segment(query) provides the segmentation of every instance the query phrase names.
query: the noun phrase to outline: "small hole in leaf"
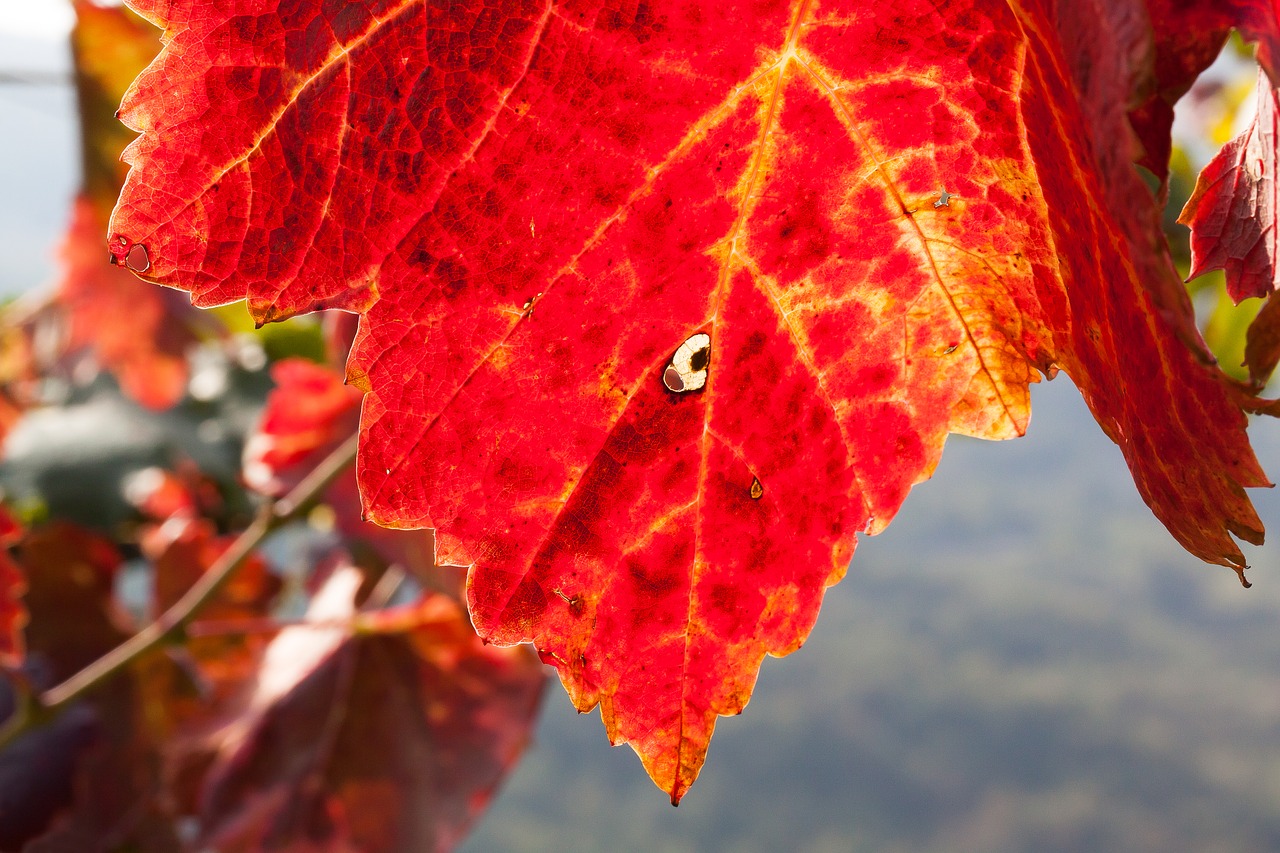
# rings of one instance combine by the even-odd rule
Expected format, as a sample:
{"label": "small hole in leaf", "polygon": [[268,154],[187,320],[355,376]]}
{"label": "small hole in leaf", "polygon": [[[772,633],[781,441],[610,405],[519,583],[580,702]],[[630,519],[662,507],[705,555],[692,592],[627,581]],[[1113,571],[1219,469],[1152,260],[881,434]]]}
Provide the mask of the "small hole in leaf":
{"label": "small hole in leaf", "polygon": [[136,273],[144,273],[149,270],[151,264],[148,252],[145,246],[141,244],[136,244],[130,248],[126,258],[126,266],[132,271]]}

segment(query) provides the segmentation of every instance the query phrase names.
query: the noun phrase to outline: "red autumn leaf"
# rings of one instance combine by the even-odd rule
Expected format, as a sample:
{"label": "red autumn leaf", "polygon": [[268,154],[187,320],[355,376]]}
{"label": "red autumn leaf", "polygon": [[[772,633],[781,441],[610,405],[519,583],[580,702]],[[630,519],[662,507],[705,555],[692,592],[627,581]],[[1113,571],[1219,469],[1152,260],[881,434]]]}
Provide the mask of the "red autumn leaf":
{"label": "red autumn leaf", "polygon": [[358,570],[338,569],[316,595],[307,613],[308,624],[286,628],[268,647],[255,686],[241,713],[224,732],[221,746],[209,770],[200,814],[207,842],[220,850],[305,849],[383,851],[452,849],[524,749],[543,683],[542,668],[526,650],[483,647],[455,603],[435,594],[410,607],[358,615],[353,600],[362,578]]}
{"label": "red autumn leaf", "polygon": [[[178,515],[145,530],[141,538],[142,551],[154,564],[155,586],[151,604],[156,616],[168,609],[235,543],[236,535],[217,536],[212,521]],[[263,559],[254,553],[214,599],[200,611],[200,619],[224,620],[242,618],[258,619],[270,612],[270,603],[280,588],[280,580],[272,575]]]}
{"label": "red autumn leaf", "polygon": [[270,393],[257,428],[245,443],[244,477],[247,485],[261,493],[272,496],[282,496],[299,483],[327,453],[335,449],[357,430],[361,392],[342,383],[342,377],[331,369],[300,358],[287,358],[272,366],[271,374],[276,387]]}
{"label": "red autumn leaf", "polygon": [[[78,851],[104,848],[161,851],[177,850],[177,841],[161,812],[155,745],[143,723],[150,710],[144,706],[136,667],[129,667],[44,727],[31,730],[1,755],[3,776],[16,776],[26,784],[19,797],[0,795],[7,807],[24,809],[21,817],[10,822],[11,814],[0,815],[5,837],[17,825],[25,836],[40,836],[29,849]],[[38,687],[62,681],[119,645],[134,629],[115,596],[115,579],[123,559],[111,540],[71,524],[55,523],[27,532],[17,547],[18,559],[31,586],[25,599],[32,615],[27,632],[29,666]]]}
{"label": "red autumn leaf", "polygon": [[843,575],[859,530],[883,530],[912,486],[932,474],[948,432],[1000,439],[1023,433],[1029,416],[1027,384],[1061,367],[1073,377],[1105,431],[1122,447],[1145,501],[1192,554],[1239,569],[1245,561],[1230,534],[1260,542],[1262,527],[1242,488],[1266,483],[1245,438],[1243,408],[1260,405],[1201,359],[1186,299],[1159,234],[1157,203],[1131,169],[1140,152],[1125,115],[1154,85],[1131,49],[1091,78],[1105,21],[1130,21],[1113,40],[1127,48],[1153,42],[1146,4],[932,2],[693,4],[662,1],[638,6],[373,2],[358,4],[246,2],[235,17],[201,0],[135,0],[135,6],[166,29],[166,49],[126,96],[120,117],[143,134],[125,153],[133,167],[110,228],[114,260],[209,305],[244,298],[260,322],[324,306],[364,311],[347,373],[365,392],[359,479],[369,517],[393,527],[437,526],[442,559],[472,564],[468,597],[478,631],[496,643],[534,640],[584,712],[599,703],[611,740],[633,744],[655,781],[678,801],[699,771],[716,717],[743,709],[764,654],[787,654],[805,641],[827,585]]}
{"label": "red autumn leaf", "polygon": [[179,465],[179,471],[170,471],[156,467],[145,468],[128,475],[123,484],[124,497],[142,516],[155,522],[162,522],[172,517],[191,518],[202,515],[213,516],[221,503],[221,497],[217,492],[216,484],[211,482],[194,465]]}
{"label": "red autumn leaf", "polygon": [[114,544],[104,537],[69,523],[55,523],[35,529],[24,536],[18,547],[18,559],[31,586],[25,599],[33,617],[26,633],[32,651],[38,650],[51,667],[53,679],[60,681],[68,677],[120,643],[128,636],[131,625],[114,597],[115,576],[123,560]]}
{"label": "red autumn leaf", "polygon": [[1263,297],[1269,300],[1249,327],[1244,359],[1254,386],[1262,388],[1280,359],[1280,310],[1272,296],[1277,290],[1280,223],[1277,219],[1277,169],[1280,165],[1277,154],[1279,94],[1264,71],[1259,70],[1257,90],[1257,112],[1249,127],[1225,145],[1200,174],[1194,190],[1178,218],[1191,229],[1191,278],[1216,269],[1224,270],[1228,295],[1237,303],[1249,297]]}
{"label": "red autumn leaf", "polygon": [[1152,35],[1150,48],[1143,53],[1150,58],[1150,67],[1134,84],[1134,90],[1143,101],[1130,105],[1130,120],[1142,147],[1141,165],[1156,175],[1163,186],[1167,179],[1172,145],[1171,130],[1174,117],[1174,105],[1189,89],[1201,72],[1217,58],[1239,14],[1222,8],[1217,0],[1147,0],[1147,9]]}
{"label": "red autumn leaf", "polygon": [[[1160,191],[1161,204],[1156,204],[1133,162],[1145,162],[1153,149],[1167,161],[1172,114],[1170,105],[1167,124],[1157,108],[1154,116],[1139,115],[1134,126],[1134,100],[1150,92],[1156,98],[1189,82],[1216,54],[1215,38],[1227,32],[1202,31],[1199,41],[1185,38],[1171,44],[1166,30],[1187,18],[1199,22],[1196,8],[1166,9],[1170,0],[1153,0],[1144,11],[1142,3],[1116,3],[1109,0],[1082,0],[1058,8],[1056,22],[1071,78],[1080,92],[1079,101],[1099,186],[1114,214],[1115,226],[1129,242],[1128,258],[1136,267],[1137,279],[1147,288],[1163,320],[1206,362],[1213,359],[1199,332],[1188,293],[1164,247],[1166,242],[1162,225],[1163,185]],[[1053,176],[1042,173],[1042,181],[1050,182]],[[1056,169],[1057,174],[1069,174],[1070,169]],[[1068,370],[1076,379],[1079,371]],[[1157,19],[1164,25],[1152,27]]]}
{"label": "red autumn leaf", "polygon": [[1226,24],[1238,28],[1246,39],[1257,43],[1257,54],[1258,62],[1271,79],[1274,85],[1280,86],[1280,11],[1273,0],[1192,0],[1190,6],[1205,17],[1200,19],[1205,23],[1215,15]]}
{"label": "red autumn leaf", "polygon": [[1195,187],[1178,220],[1191,228],[1191,279],[1217,268],[1225,271],[1227,292],[1235,302],[1251,297],[1266,297],[1277,288],[1277,255],[1280,250],[1277,217],[1277,187],[1275,170],[1280,163],[1277,150],[1277,93],[1264,73],[1258,72],[1257,114],[1248,128],[1224,146],[1200,174]]}
{"label": "red autumn leaf", "polygon": [[1246,334],[1245,359],[1252,380],[1259,387],[1265,384],[1280,361],[1280,301],[1273,294],[1267,300],[1250,325]]}
{"label": "red autumn leaf", "polygon": [[[0,838],[6,850],[21,849],[34,838],[73,838],[88,826],[101,825],[106,814],[138,794],[132,786],[115,785],[120,797],[112,795],[102,805],[90,801],[101,789],[103,767],[131,751],[134,744],[119,724],[129,703],[129,685],[123,680],[103,692],[101,709],[80,706],[69,709],[65,716],[16,740],[0,756]],[[22,575],[30,578],[26,600],[32,619],[26,634],[29,655],[25,669],[36,688],[46,687],[70,675],[86,663],[109,650],[126,636],[115,608],[112,584],[120,559],[109,541],[69,524],[55,524],[24,533],[17,546]],[[5,554],[19,528],[6,512],[2,518]],[[3,703],[13,708],[6,695]]]}
{"label": "red autumn leaf", "polygon": [[[243,476],[247,485],[266,496],[281,497],[298,484],[322,459],[354,434],[358,426],[361,392],[343,383],[342,375],[332,369],[297,357],[276,362],[271,371],[276,386],[269,394],[258,426],[245,443]],[[460,575],[451,567],[447,573],[435,564],[434,538],[431,531],[387,529],[363,520],[356,484],[349,478],[339,478],[327,489],[324,498],[333,511],[335,527],[347,538],[348,545],[369,544],[386,564],[397,564],[431,587],[440,589],[454,595],[461,595]],[[330,330],[341,338],[340,323],[333,323]]]}
{"label": "red autumn leaf", "polygon": [[175,294],[143,283],[125,271],[102,264],[101,235],[105,229],[92,204],[82,196],[75,203],[71,228],[62,250],[65,269],[59,298],[68,313],[70,350],[92,347],[100,363],[117,377],[123,392],[141,404],[159,411],[170,407],[184,396],[188,374],[186,351],[197,339],[190,307]]}
{"label": "red autumn leaf", "polygon": [[21,539],[24,530],[6,507],[0,506],[0,665],[10,668],[20,667],[25,655],[25,645],[23,637],[23,627],[27,624],[28,614],[20,598],[28,587],[22,569],[9,554],[9,548]]}
{"label": "red autumn leaf", "polygon": [[[265,650],[278,627],[273,610],[281,583],[258,554],[252,554],[188,626],[184,643],[147,659],[139,687],[149,710],[148,722],[161,746],[167,799],[186,813],[194,813],[195,792],[208,761],[207,738],[223,724],[222,711],[243,695],[257,676]],[[206,573],[234,542],[235,536],[217,536],[210,520],[192,516],[186,506],[161,522],[144,528],[140,537],[141,550],[153,566],[153,588],[149,606],[154,616],[169,609]],[[174,492],[176,478],[169,476],[156,481],[158,495]]]}

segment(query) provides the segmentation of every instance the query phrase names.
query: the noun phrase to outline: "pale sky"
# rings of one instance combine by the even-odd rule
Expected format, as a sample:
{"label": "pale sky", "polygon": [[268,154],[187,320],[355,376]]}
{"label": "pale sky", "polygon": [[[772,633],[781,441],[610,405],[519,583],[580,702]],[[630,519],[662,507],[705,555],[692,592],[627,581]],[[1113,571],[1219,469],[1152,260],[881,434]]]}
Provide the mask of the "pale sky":
{"label": "pale sky", "polygon": [[0,0],[0,34],[45,40],[60,39],[66,35],[74,21],[70,3],[65,0]]}
{"label": "pale sky", "polygon": [[14,295],[55,279],[59,269],[55,250],[66,227],[70,204],[80,182],[78,127],[74,95],[69,79],[70,63],[67,35],[73,20],[71,5],[65,0],[0,0],[0,70],[19,77],[30,74],[35,82],[0,84],[0,193],[0,253],[10,261],[0,268],[0,297]]}

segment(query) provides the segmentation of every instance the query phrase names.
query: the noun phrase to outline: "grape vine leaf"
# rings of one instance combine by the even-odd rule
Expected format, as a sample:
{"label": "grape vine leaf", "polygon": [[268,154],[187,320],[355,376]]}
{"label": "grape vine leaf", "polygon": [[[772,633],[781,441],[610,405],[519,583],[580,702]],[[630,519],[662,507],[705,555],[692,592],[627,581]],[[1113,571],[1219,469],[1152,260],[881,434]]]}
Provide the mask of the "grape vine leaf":
{"label": "grape vine leaf", "polygon": [[[1007,439],[1027,429],[1029,382],[1065,369],[1128,462],[1143,498],[1189,552],[1243,573],[1244,559],[1232,536],[1260,543],[1263,528],[1243,488],[1267,484],[1245,437],[1246,411],[1263,405],[1224,377],[1195,346],[1190,308],[1157,230],[1158,203],[1131,171],[1140,152],[1124,114],[1151,91],[1136,59],[1154,39],[1148,5],[968,1],[645,3],[296,2],[245,0],[234,15],[206,0],[132,0],[136,9],[165,29],[163,53],[133,84],[118,115],[141,135],[124,154],[132,167],[108,232],[112,258],[147,279],[189,291],[200,306],[244,299],[259,323],[326,306],[362,313],[347,375],[365,393],[358,478],[369,517],[391,527],[436,527],[441,559],[471,565],[467,597],[477,630],[492,643],[534,642],[583,712],[599,705],[611,741],[631,743],[654,780],[677,803],[699,772],[717,716],[743,710],[763,656],[798,649],[814,623],[825,587],[843,576],[860,531],[882,531],[912,486],[932,474],[948,433]],[[1097,80],[1089,77],[1100,33],[1124,48]]]}
{"label": "grape vine leaf", "polygon": [[[170,794],[182,801],[181,791],[198,784],[205,765],[191,761],[208,732],[220,723],[219,711],[241,696],[255,678],[273,627],[282,584],[259,553],[253,553],[191,623],[183,646],[148,660],[147,677],[139,680],[153,728],[164,733],[162,754]],[[182,510],[142,527],[139,548],[154,568],[148,609],[154,618],[175,604],[233,544],[234,536],[218,536],[212,521]],[[188,802],[184,805],[191,814],[196,809]],[[166,478],[166,491],[174,479]]]}
{"label": "grape vine leaf", "polygon": [[27,587],[22,569],[14,560],[7,550],[22,538],[22,527],[6,507],[0,506],[0,665],[14,669],[22,664],[25,654],[23,627],[28,623],[28,613],[20,598]]}
{"label": "grape vine leaf", "polygon": [[[271,374],[275,387],[268,395],[259,423],[244,445],[243,480],[251,488],[264,495],[280,498],[298,484],[319,462],[357,431],[362,393],[345,383],[337,370],[299,358],[286,358],[272,365]],[[464,583],[457,567],[436,566],[434,536],[430,530],[398,530],[381,527],[363,520],[359,494],[352,479],[339,478],[325,491],[324,500],[333,513],[333,525],[343,536],[349,549],[367,545],[386,565],[397,565],[411,573],[423,585],[461,598]]]}
{"label": "grape vine leaf", "polygon": [[275,387],[269,394],[257,427],[247,440],[244,452],[243,477],[247,485],[262,494],[280,497],[297,485],[327,453],[333,450],[357,430],[361,393],[343,384],[341,376],[327,367],[297,357],[283,359],[272,366],[271,374]]}
{"label": "grape vine leaf", "polygon": [[1244,360],[1255,387],[1262,388],[1280,360],[1280,304],[1272,297],[1277,290],[1278,268],[1277,184],[1275,171],[1280,164],[1277,154],[1277,117],[1280,112],[1277,90],[1265,72],[1260,70],[1256,90],[1257,111],[1251,123],[1241,134],[1226,144],[1199,175],[1195,188],[1178,219],[1191,229],[1191,279],[1214,269],[1224,270],[1227,293],[1237,303],[1252,296],[1268,299],[1248,329]]}
{"label": "grape vine leaf", "polygon": [[1260,387],[1266,383],[1280,361],[1280,301],[1273,293],[1266,301],[1248,328],[1246,335],[1245,354],[1244,362],[1255,385]]}
{"label": "grape vine leaf", "polygon": [[455,602],[432,593],[405,607],[357,614],[354,600],[363,575],[350,566],[335,570],[309,604],[306,623],[286,628],[268,645],[257,680],[212,757],[200,804],[205,841],[221,849],[273,849],[290,844],[315,844],[317,849],[380,851],[453,849],[523,750],[536,711],[543,681],[542,668],[528,650],[483,647]]}
{"label": "grape vine leaf", "polygon": [[1227,291],[1234,301],[1270,295],[1276,288],[1278,245],[1276,184],[1277,152],[1277,117],[1280,112],[1276,91],[1264,72],[1258,72],[1257,113],[1248,128],[1225,145],[1199,175],[1195,188],[1178,219],[1191,229],[1191,278],[1219,268],[1225,272]]}
{"label": "grape vine leaf", "polygon": [[1148,0],[1146,5],[1152,34],[1151,49],[1141,54],[1149,59],[1133,86],[1136,103],[1130,104],[1129,119],[1142,150],[1138,163],[1154,175],[1160,181],[1162,202],[1166,194],[1172,143],[1171,130],[1174,118],[1174,105],[1189,89],[1201,72],[1217,58],[1230,33],[1233,17],[1224,13],[1211,2],[1187,2],[1183,0]]}
{"label": "grape vine leaf", "polygon": [[[21,785],[0,784],[0,834],[8,841],[33,840],[30,847],[6,845],[4,849],[59,850],[100,849],[105,839],[119,847],[147,851],[176,849],[177,844],[154,795],[159,783],[155,742],[143,722],[154,708],[144,706],[138,669],[130,667],[97,690],[90,700],[74,704],[61,716],[26,733],[0,754],[0,780],[20,779]],[[32,617],[26,633],[29,650],[26,671],[36,686],[43,688],[65,679],[120,644],[136,627],[115,595],[115,584],[123,559],[111,539],[69,523],[57,522],[28,530],[16,547],[17,559],[30,583],[26,599]]]}
{"label": "grape vine leaf", "polygon": [[[1205,17],[1200,20],[1207,21],[1217,15],[1218,25],[1223,24],[1237,28],[1247,40],[1257,43],[1257,61],[1274,85],[1280,85],[1280,14],[1273,0],[1192,0],[1189,7]],[[1176,4],[1178,0],[1169,0]]]}
{"label": "grape vine leaf", "polygon": [[190,306],[179,303],[172,293],[144,285],[125,271],[102,264],[100,238],[104,222],[88,198],[81,196],[74,205],[71,224],[61,250],[64,269],[58,297],[67,317],[69,354],[91,349],[100,364],[115,375],[123,392],[142,405],[159,412],[174,406],[186,393],[188,375],[187,350],[198,340]]}

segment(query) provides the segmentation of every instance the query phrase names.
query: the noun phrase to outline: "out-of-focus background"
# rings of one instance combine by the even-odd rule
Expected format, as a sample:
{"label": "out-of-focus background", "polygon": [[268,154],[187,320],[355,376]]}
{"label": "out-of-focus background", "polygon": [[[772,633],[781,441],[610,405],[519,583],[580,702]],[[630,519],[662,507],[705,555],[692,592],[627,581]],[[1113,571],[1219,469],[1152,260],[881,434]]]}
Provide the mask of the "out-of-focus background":
{"label": "out-of-focus background", "polygon": [[[1280,545],[1251,550],[1253,590],[1242,590],[1230,571],[1202,565],[1181,550],[1140,501],[1118,451],[1096,426],[1066,377],[1034,389],[1034,417],[1026,439],[996,444],[952,437],[937,476],[917,488],[888,532],[862,542],[846,580],[830,591],[816,629],[806,647],[786,660],[767,660],[748,711],[721,723],[701,778],[678,810],[670,807],[627,748],[610,750],[596,715],[579,719],[557,686],[548,692],[535,743],[465,851],[982,851],[1277,851],[1280,840]],[[55,253],[80,182],[76,108],[65,38],[73,16],[54,0],[0,1],[0,296],[16,295],[56,279]],[[1250,71],[1238,57],[1222,61],[1183,116],[1183,132],[1211,143],[1183,145],[1191,167],[1208,157],[1242,119],[1231,111],[1251,89]],[[1266,421],[1251,430],[1263,466],[1280,478],[1280,424]],[[1262,490],[1252,494],[1273,535],[1280,536],[1280,494]],[[1217,304],[1211,290],[1197,299],[1207,313]]]}

